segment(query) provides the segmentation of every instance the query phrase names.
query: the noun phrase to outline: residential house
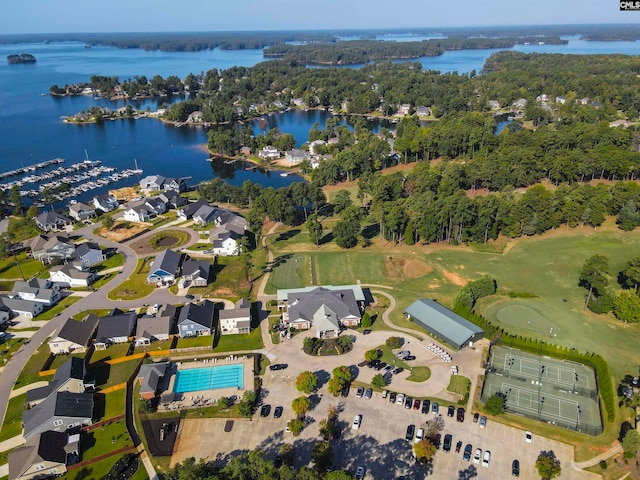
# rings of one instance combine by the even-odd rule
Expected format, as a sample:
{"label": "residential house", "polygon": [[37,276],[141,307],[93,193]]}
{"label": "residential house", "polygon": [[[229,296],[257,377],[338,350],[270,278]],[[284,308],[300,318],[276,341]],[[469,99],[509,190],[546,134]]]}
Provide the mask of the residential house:
{"label": "residential house", "polygon": [[581,105],[585,106],[589,104],[591,100],[587,97],[584,97],[578,100],[578,101]]}
{"label": "residential house", "polygon": [[140,189],[144,191],[158,191],[163,190],[163,186],[166,178],[160,175],[151,175],[144,178],[140,180]]}
{"label": "residential house", "polygon": [[213,253],[217,255],[228,256],[238,255],[240,253],[239,244],[239,239],[244,236],[248,225],[245,218],[226,209],[218,209],[214,219],[215,227],[209,231],[209,235],[213,245]]}
{"label": "residential house", "polygon": [[164,201],[158,196],[157,197],[147,198],[144,200],[144,204],[152,210],[155,214],[155,216],[165,213],[167,211],[167,207]]}
{"label": "residential house", "polygon": [[547,94],[543,93],[544,94],[541,94],[536,97],[536,101],[539,103],[547,103],[549,100],[549,98]]}
{"label": "residential house", "polygon": [[137,378],[140,383],[140,398],[144,400],[153,400],[158,392],[158,388],[161,384],[164,377],[167,371],[168,366],[168,362],[162,362],[158,363],[144,364],[140,367]]}
{"label": "residential house", "polygon": [[[278,290],[278,298],[281,302],[279,308],[287,308],[283,315],[283,321],[287,326],[299,329],[307,329],[314,327],[318,338],[336,337],[344,327],[355,327],[360,324],[361,316],[361,302],[364,302],[364,295],[361,288],[357,285],[340,287],[311,287],[304,289]],[[286,297],[286,304],[281,300]]]}
{"label": "residential house", "polygon": [[54,393],[33,408],[23,412],[22,418],[24,439],[28,442],[34,435],[48,431],[64,432],[92,424],[93,408],[94,402],[92,393],[75,393],[64,391]]}
{"label": "residential house", "polygon": [[201,199],[195,202],[189,203],[182,208],[178,210],[178,216],[186,220],[192,218],[195,213],[203,206],[208,204],[206,201]]}
{"label": "residential house", "polygon": [[214,303],[208,300],[205,300],[199,304],[189,303],[184,306],[181,311],[177,323],[179,336],[182,338],[196,336],[206,336],[214,334],[213,319],[214,321]]}
{"label": "residential house", "polygon": [[60,300],[61,295],[59,286],[52,283],[50,279],[34,278],[28,281],[15,281],[12,296],[17,297],[23,300],[39,302],[46,306],[51,306],[56,304]]}
{"label": "residential house", "polygon": [[69,265],[59,265],[51,267],[49,271],[49,280],[58,286],[67,288],[74,287],[87,287],[95,281],[96,276],[94,272],[79,270]]}
{"label": "residential house", "polygon": [[279,150],[274,147],[270,145],[268,145],[258,152],[258,157],[262,159],[268,159],[268,160],[280,158],[281,154]]}
{"label": "residential house", "polygon": [[298,164],[305,160],[307,160],[310,158],[309,153],[303,150],[299,149],[293,149],[285,152],[285,156],[286,160],[293,164]]}
{"label": "residential house", "polygon": [[84,393],[86,389],[85,387],[86,367],[83,359],[76,357],[69,357],[55,372],[54,379],[45,386],[32,389],[27,392],[27,403],[30,409],[40,403],[54,393],[64,391],[75,393]]}
{"label": "residential house", "polygon": [[79,260],[83,268],[88,268],[104,261],[106,258],[104,254],[98,244],[93,242],[86,242],[80,244],[76,246],[76,256]]}
{"label": "residential house", "polygon": [[69,205],[69,216],[77,221],[83,221],[96,216],[96,212],[95,208],[81,202],[80,202]]}
{"label": "residential house", "polygon": [[118,310],[114,310],[111,315],[99,319],[95,345],[96,349],[105,350],[110,344],[126,343],[133,334],[137,318],[135,311],[128,312],[124,313]]}
{"label": "residential house", "polygon": [[41,229],[46,232],[63,229],[69,226],[73,225],[73,220],[63,215],[57,213],[53,211],[47,211],[39,214],[35,219],[37,226]]}
{"label": "residential house", "polygon": [[145,316],[137,320],[135,344],[137,346],[149,345],[151,342],[157,341],[168,340],[174,319],[170,316]]}
{"label": "residential house", "polygon": [[166,177],[162,188],[166,191],[176,191],[179,193],[186,191],[188,187],[184,178],[172,178]]}
{"label": "residential house", "polygon": [[555,101],[560,104],[565,104],[566,102],[567,101],[565,96],[556,96]]}
{"label": "residential house", "polygon": [[11,451],[8,455],[9,469],[8,467],[9,480],[37,480],[50,477],[57,477],[67,472],[67,466],[76,463],[79,458],[79,444],[80,438],[79,434],[70,435],[65,432],[45,431],[32,437],[26,444]]}
{"label": "residential house", "polygon": [[50,236],[40,235],[31,240],[29,246],[33,258],[39,259],[44,264],[60,263],[70,261],[76,257],[76,246],[68,237],[61,235],[54,235]]}
{"label": "residential house", "polygon": [[416,112],[418,116],[428,116],[430,115],[430,111],[429,107],[423,106],[419,106],[416,108]]}
{"label": "residential house", "polygon": [[191,286],[201,287],[207,285],[210,273],[210,268],[211,266],[209,262],[205,260],[198,260],[188,259],[183,263],[182,270],[183,280],[190,282]]}
{"label": "residential house", "polygon": [[94,337],[100,318],[92,314],[86,317],[82,322],[69,317],[58,333],[47,342],[53,355],[79,353],[85,353]]}
{"label": "residential house", "polygon": [[104,212],[109,212],[118,208],[119,204],[117,199],[112,195],[99,195],[93,198],[93,202],[96,209],[100,209]]}
{"label": "residential house", "polygon": [[2,305],[0,301],[0,326],[4,326],[8,324],[11,318],[12,314],[12,310],[5,305]]}
{"label": "residential house", "polygon": [[513,103],[513,106],[520,110],[521,110],[525,108],[527,104],[527,100],[523,98],[520,98]]}
{"label": "residential house", "polygon": [[187,199],[181,196],[178,191],[174,190],[167,190],[158,196],[165,204],[167,208],[171,208],[173,209],[181,207],[188,203]]}
{"label": "residential house", "polygon": [[499,109],[500,107],[500,105],[498,101],[496,100],[489,100],[488,103],[490,109],[495,110]]}
{"label": "residential house", "polygon": [[169,285],[173,284],[180,273],[181,266],[183,261],[183,255],[169,249],[167,249],[156,256],[153,262],[147,277],[147,282],[165,285]]}
{"label": "residential house", "polygon": [[212,253],[216,255],[225,256],[236,256],[240,254],[239,240],[242,236],[233,231],[228,232],[224,232],[217,234],[215,239],[212,240]]}
{"label": "residential house", "polygon": [[4,296],[0,296],[0,306],[10,309],[14,316],[23,316],[28,318],[32,318],[42,313],[44,306],[42,302],[23,300],[19,298],[13,298]]}
{"label": "residential house", "polygon": [[216,215],[218,209],[216,206],[212,206],[208,204],[204,204],[193,215],[193,221],[199,225],[204,226],[208,224],[213,222]]}
{"label": "residential house", "polygon": [[153,218],[156,216],[155,212],[149,207],[143,204],[128,208],[124,211],[123,218],[125,221],[136,222],[146,222]]}
{"label": "residential house", "polygon": [[225,309],[219,311],[219,326],[221,335],[231,334],[250,333],[251,329],[251,302],[244,298],[237,302],[234,309]]}
{"label": "residential house", "polygon": [[203,119],[203,115],[201,111],[195,111],[191,113],[190,113],[187,118],[186,123],[202,123]]}
{"label": "residential house", "polygon": [[404,116],[408,115],[411,109],[411,105],[409,104],[401,104],[398,108],[397,115],[400,116]]}

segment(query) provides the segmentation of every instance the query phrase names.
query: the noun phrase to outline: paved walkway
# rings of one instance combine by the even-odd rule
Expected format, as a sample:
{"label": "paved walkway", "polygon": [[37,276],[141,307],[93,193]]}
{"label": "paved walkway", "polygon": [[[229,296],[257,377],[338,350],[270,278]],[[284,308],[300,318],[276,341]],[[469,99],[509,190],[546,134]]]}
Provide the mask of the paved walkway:
{"label": "paved walkway", "polygon": [[572,462],[572,466],[575,470],[579,470],[591,467],[597,464],[602,460],[605,460],[614,456],[622,452],[623,448],[619,442],[616,442],[616,444],[608,450],[604,452],[597,456],[585,461],[579,462]]}
{"label": "paved walkway", "polygon": [[9,473],[8,464],[3,464],[5,465],[0,465],[0,477],[8,477]]}
{"label": "paved walkway", "polygon": [[21,395],[31,390],[47,386],[50,383],[47,381],[39,381],[24,386],[11,391],[10,397],[8,398],[13,398],[17,396]]}
{"label": "paved walkway", "polygon": [[25,444],[25,440],[21,433],[0,443],[0,452],[5,452],[12,449]]}
{"label": "paved walkway", "polygon": [[256,296],[257,300],[261,303],[260,314],[264,314],[266,316],[260,319],[260,326],[265,348],[268,351],[274,347],[270,332],[268,316],[267,302],[276,297],[272,295],[265,295],[264,291],[271,273],[274,260],[273,252],[268,248],[267,241],[269,235],[272,235],[280,224],[278,223],[274,223],[270,230],[262,238],[262,247],[267,250],[268,258],[266,267],[261,279]]}

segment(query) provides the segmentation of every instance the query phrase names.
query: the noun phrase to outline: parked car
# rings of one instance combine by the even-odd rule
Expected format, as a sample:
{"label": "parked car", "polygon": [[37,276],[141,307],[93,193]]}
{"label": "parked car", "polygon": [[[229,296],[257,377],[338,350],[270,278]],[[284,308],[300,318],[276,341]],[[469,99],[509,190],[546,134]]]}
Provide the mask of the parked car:
{"label": "parked car", "polygon": [[413,439],[415,429],[415,425],[409,425],[407,428],[405,438],[407,441],[411,442]]}
{"label": "parked car", "polygon": [[361,398],[364,394],[364,388],[359,386],[356,392],[356,396],[357,398]]}
{"label": "parked car", "polygon": [[486,416],[482,416],[480,419],[480,428],[485,428],[487,423],[487,418]]}
{"label": "parked car", "polygon": [[436,449],[440,449],[441,439],[441,434],[438,433],[433,436],[433,443]]}
{"label": "parked car", "polygon": [[474,465],[475,464],[480,464],[480,463],[482,456],[482,451],[480,448],[476,448],[473,460]]}
{"label": "parked car", "polygon": [[271,406],[269,405],[263,405],[261,408],[260,416],[263,417],[268,417],[271,410]]}
{"label": "parked car", "polygon": [[362,331],[363,335],[367,335],[371,333],[372,331],[370,329],[366,329]]}
{"label": "parked car", "polygon": [[398,367],[394,369],[392,373],[396,375],[400,373],[404,370],[402,367]]}
{"label": "parked car", "polygon": [[185,298],[188,300],[194,300],[195,298],[195,296],[191,294],[187,294],[186,296],[185,294]]}
{"label": "parked car", "polygon": [[474,412],[473,418],[473,422],[476,423],[478,422],[479,418],[479,414],[477,411],[475,414]]}
{"label": "parked car", "polygon": [[384,390],[382,394],[382,398],[385,399],[387,398],[389,393],[388,390]]}
{"label": "parked car", "polygon": [[482,467],[487,468],[489,467],[489,465],[491,457],[491,452],[487,450],[484,453],[484,455],[482,461]]}
{"label": "parked car", "polygon": [[281,406],[279,406],[274,409],[274,418],[279,418],[281,417],[283,412],[283,407]]}
{"label": "parked car", "polygon": [[380,371],[387,366],[387,363],[385,362],[380,362],[373,368],[377,371]]}
{"label": "parked car", "polygon": [[519,477],[520,469],[520,465],[519,460],[515,459],[514,459],[512,463],[512,467],[511,472],[512,470],[512,476],[517,477]]}
{"label": "parked car", "polygon": [[413,402],[411,397],[406,397],[405,401],[404,408],[409,409],[411,408]]}
{"label": "parked car", "polygon": [[430,409],[430,400],[426,399],[422,401],[422,408],[421,412],[424,414],[428,414]]}
{"label": "parked car", "polygon": [[350,388],[347,384],[341,391],[341,396],[344,397],[348,397],[350,389]]}
{"label": "parked car", "polygon": [[455,452],[458,453],[459,453],[463,443],[462,441],[458,441],[455,448]]}
{"label": "parked car", "polygon": [[525,434],[525,442],[528,443],[532,443],[533,437],[531,432],[530,431],[526,431]]}
{"label": "parked car", "polygon": [[410,351],[401,351],[396,354],[396,356],[399,358],[404,359],[405,357],[410,355]]}
{"label": "parked car", "polygon": [[352,425],[352,429],[355,430],[359,429],[361,423],[362,417],[362,415],[356,415],[354,418]]}
{"label": "parked car", "polygon": [[464,419],[465,411],[463,407],[459,407],[457,410],[457,422],[464,422]]}
{"label": "parked car", "polygon": [[367,388],[364,395],[365,399],[370,399],[372,398],[372,394],[373,392],[371,388]]}
{"label": "parked car", "polygon": [[407,355],[409,356],[405,356],[403,360],[407,361],[411,361],[416,359],[416,356],[412,355]]}
{"label": "parked car", "polygon": [[465,447],[463,454],[463,460],[468,461],[470,460],[472,451],[472,446],[471,444],[467,444]]}
{"label": "parked car", "polygon": [[414,440],[414,443],[417,443],[424,439],[424,430],[423,428],[419,428],[416,433]]}
{"label": "parked car", "polygon": [[363,467],[361,466],[359,467],[358,467],[355,475],[355,479],[358,480],[362,480],[364,477],[365,471]]}
{"label": "parked car", "polygon": [[454,406],[450,405],[447,409],[447,416],[449,417],[453,417],[455,412],[455,410]]}
{"label": "parked car", "polygon": [[433,402],[431,408],[432,413],[434,414],[438,414],[439,412],[439,405],[437,402]]}
{"label": "parked car", "polygon": [[385,372],[386,371],[393,370],[394,368],[394,366],[390,364],[389,364],[384,367]]}
{"label": "parked car", "polygon": [[269,366],[270,370],[275,371],[286,369],[288,366],[288,364],[274,364]]}
{"label": "parked car", "polygon": [[405,395],[401,393],[397,395],[397,399],[396,404],[401,405],[405,404],[404,403]]}
{"label": "parked car", "polygon": [[452,435],[450,434],[446,434],[444,437],[443,447],[443,451],[448,452],[451,450],[452,440]]}
{"label": "parked car", "polygon": [[389,403],[395,403],[396,399],[396,394],[395,392],[391,392],[389,396]]}
{"label": "parked car", "polygon": [[420,408],[420,404],[421,404],[420,400],[416,399],[415,399],[413,403],[413,408],[414,410],[418,410]]}

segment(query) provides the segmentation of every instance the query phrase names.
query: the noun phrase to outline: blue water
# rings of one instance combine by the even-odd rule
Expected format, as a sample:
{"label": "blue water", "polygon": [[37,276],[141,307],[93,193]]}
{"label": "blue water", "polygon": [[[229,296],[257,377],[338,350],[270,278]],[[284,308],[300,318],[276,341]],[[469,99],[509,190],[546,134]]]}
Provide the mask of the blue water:
{"label": "blue water", "polygon": [[[37,64],[13,65],[0,61],[0,170],[4,171],[58,157],[64,158],[68,164],[83,160],[86,150],[90,158],[102,160],[105,165],[120,169],[133,168],[136,160],[145,175],[157,173],[169,176],[191,176],[190,184],[220,176],[237,185],[248,179],[266,186],[280,187],[301,179],[292,175],[285,177],[258,169],[247,171],[241,162],[226,166],[221,162],[207,162],[208,155],[203,148],[207,141],[205,129],[192,127],[176,128],[154,119],[120,120],[97,125],[69,125],[62,123],[59,116],[75,114],[94,105],[107,106],[112,109],[123,106],[126,102],[115,102],[83,96],[56,98],[45,95],[51,85],[88,81],[91,75],[118,76],[121,80],[135,76],[176,75],[183,78],[190,73],[199,73],[212,68],[223,69],[236,65],[249,67],[263,60],[262,50],[250,50],[182,52],[149,52],[138,49],[119,49],[108,47],[84,48],[84,43],[56,42],[48,44],[0,45],[0,60],[12,53],[30,53],[36,56]],[[518,45],[511,50],[530,52],[640,54],[640,42],[588,42],[570,36],[568,45]],[[488,56],[497,50],[451,50],[438,57],[424,57],[420,59],[424,68],[465,73],[474,69],[479,72]],[[268,116],[269,128],[276,126],[283,132],[293,134],[298,145],[304,144],[314,121],[322,126],[331,113],[318,111],[304,112],[292,111],[282,114]],[[163,102],[177,100],[173,98],[133,102],[133,107],[155,109]],[[81,199],[85,200],[105,190],[135,183],[130,179],[89,192]],[[415,37],[395,35],[397,41]],[[255,133],[262,133],[254,121],[253,125]]]}
{"label": "blue water", "polygon": [[243,388],[243,382],[244,364],[233,364],[190,369],[177,371],[174,387],[174,393],[183,393],[232,387]]}

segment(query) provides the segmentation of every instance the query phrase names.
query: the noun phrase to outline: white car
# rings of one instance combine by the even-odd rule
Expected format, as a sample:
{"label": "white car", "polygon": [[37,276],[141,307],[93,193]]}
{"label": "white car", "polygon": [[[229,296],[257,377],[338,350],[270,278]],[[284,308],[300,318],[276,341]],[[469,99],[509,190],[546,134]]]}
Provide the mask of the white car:
{"label": "white car", "polygon": [[474,465],[475,464],[480,464],[480,463],[482,456],[482,451],[480,448],[476,448],[473,460]]}
{"label": "white car", "polygon": [[414,440],[414,443],[417,443],[424,439],[424,430],[423,428],[419,428],[416,433]]}
{"label": "white car", "polygon": [[358,480],[362,480],[364,477],[365,470],[364,469],[361,465],[360,467],[358,467],[355,475],[355,479]]}
{"label": "white car", "polygon": [[490,459],[491,459],[491,455],[490,451],[485,451],[484,454],[482,461],[482,467],[487,468],[489,467]]}
{"label": "white car", "polygon": [[352,425],[352,429],[355,430],[359,429],[361,422],[362,416],[360,415],[356,415],[354,418]]}
{"label": "white car", "polygon": [[526,431],[525,434],[525,442],[528,443],[532,443],[533,437],[531,432],[530,431]]}
{"label": "white car", "polygon": [[405,395],[401,393],[399,394],[398,394],[396,402],[397,405],[403,405],[404,403],[404,401]]}

